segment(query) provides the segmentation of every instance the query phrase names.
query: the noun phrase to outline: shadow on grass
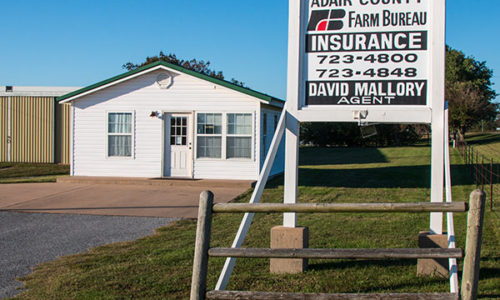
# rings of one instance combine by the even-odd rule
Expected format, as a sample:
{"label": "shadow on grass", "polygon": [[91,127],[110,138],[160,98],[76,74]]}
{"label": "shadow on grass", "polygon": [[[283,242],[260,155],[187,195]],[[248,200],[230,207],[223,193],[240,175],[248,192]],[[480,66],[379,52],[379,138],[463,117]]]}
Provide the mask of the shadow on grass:
{"label": "shadow on grass", "polygon": [[496,278],[500,278],[500,268],[486,268],[482,267],[481,266],[479,276],[480,274],[480,280],[487,279]]}
{"label": "shadow on grass", "polygon": [[481,145],[493,143],[498,142],[500,142],[500,134],[482,134],[478,135],[474,135],[466,138],[467,143],[471,145]]}
{"label": "shadow on grass", "polygon": [[328,148],[306,147],[300,149],[299,162],[300,165],[335,165],[358,164],[383,163],[388,162],[386,156],[380,152],[378,148]]}
{"label": "shadow on grass", "polygon": [[[300,169],[299,174],[299,186],[306,186],[344,187],[355,188],[430,188],[430,166],[403,166],[399,167],[388,167],[360,169],[325,169]],[[458,177],[452,179],[454,185],[464,185],[469,183],[468,179],[462,176]],[[451,173],[465,172],[466,168],[462,165],[451,165]]]}
{"label": "shadow on grass", "polygon": [[[414,267],[416,272],[417,260],[390,260],[386,261],[376,260],[356,260],[354,261],[347,261],[323,263],[309,265],[309,269],[315,271],[347,269],[357,268],[362,269],[369,267],[385,268],[390,267]],[[360,290],[357,287],[356,290],[347,290],[348,293],[371,293],[380,292],[380,290],[396,290],[410,287],[415,288],[415,282],[400,283],[390,281],[386,281],[382,283],[378,283],[376,287],[368,285]],[[448,280],[447,279],[431,276],[426,277],[419,277],[419,285],[424,286],[434,283],[442,283]]]}
{"label": "shadow on grass", "polygon": [[367,267],[378,267],[401,266],[416,266],[416,260],[354,260],[347,260],[345,261],[336,261],[321,263],[313,263],[309,264],[308,269],[311,270],[316,271],[346,269],[350,269],[354,267],[364,268]]}
{"label": "shadow on grass", "polygon": [[[481,280],[491,279],[500,278],[500,268],[485,268],[481,267],[479,275]],[[500,294],[488,294],[480,293],[483,291],[479,290],[478,299],[500,299]]]}
{"label": "shadow on grass", "polygon": [[[430,188],[430,166],[401,166],[397,167],[366,168],[360,169],[325,169],[299,168],[299,186],[314,187],[336,187],[359,188]],[[452,176],[452,182],[453,186],[470,184],[470,179],[466,176]],[[274,188],[283,184],[283,176],[281,175],[268,182],[267,187]],[[466,174],[467,170],[464,165],[452,165],[451,170],[452,174]]]}
{"label": "shadow on grass", "polygon": [[[491,166],[489,163],[485,163],[483,166],[480,161],[477,167],[477,174],[475,173],[476,167],[475,165],[470,165],[465,168],[464,174],[469,180],[470,184],[472,184],[477,175],[477,180],[481,186],[481,176],[484,176],[484,184],[488,186],[490,184],[490,180],[495,184],[500,184],[500,174],[498,170],[500,170],[500,164],[493,164],[493,174],[491,174]],[[481,171],[483,174],[485,175],[481,175]]]}
{"label": "shadow on grass", "polygon": [[3,168],[0,173],[0,179],[9,179],[29,177],[47,176],[58,175],[69,175],[70,168],[68,165],[48,164],[22,163],[15,163],[13,164],[0,164],[0,167]]}

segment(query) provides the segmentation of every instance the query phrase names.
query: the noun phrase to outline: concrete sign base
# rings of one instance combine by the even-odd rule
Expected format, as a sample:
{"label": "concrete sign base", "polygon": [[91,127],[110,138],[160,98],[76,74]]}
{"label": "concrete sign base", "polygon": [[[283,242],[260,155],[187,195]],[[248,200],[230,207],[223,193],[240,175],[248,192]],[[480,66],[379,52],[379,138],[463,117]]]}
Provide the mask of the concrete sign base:
{"label": "concrete sign base", "polygon": [[[308,248],[309,232],[308,227],[298,227],[294,228],[288,227],[276,226],[271,229],[271,248],[288,248],[297,249]],[[270,259],[270,272],[273,274],[295,274],[304,272],[307,268],[308,263],[307,259]]]}
{"label": "concrete sign base", "polygon": [[[449,277],[449,259],[418,259],[417,268],[417,275],[422,276],[437,276],[445,278]],[[442,234],[431,234],[428,232],[419,232],[418,243],[419,248],[448,248],[448,237],[446,233]]]}

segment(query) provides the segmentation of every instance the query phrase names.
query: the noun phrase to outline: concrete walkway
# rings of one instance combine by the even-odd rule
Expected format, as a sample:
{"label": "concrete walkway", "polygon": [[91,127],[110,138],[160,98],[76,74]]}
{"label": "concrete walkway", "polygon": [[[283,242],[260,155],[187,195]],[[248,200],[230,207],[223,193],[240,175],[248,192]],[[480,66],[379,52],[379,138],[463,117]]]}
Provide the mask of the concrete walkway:
{"label": "concrete walkway", "polygon": [[152,233],[155,228],[166,225],[178,218],[196,218],[200,192],[208,189],[215,193],[215,202],[228,202],[250,188],[252,181],[192,180],[176,180],[101,178],[67,177],[57,183],[13,184],[0,184],[0,299],[11,297],[20,292],[17,288],[23,286],[14,278],[29,274],[31,269],[39,263],[49,261],[61,256],[85,251],[89,248],[108,243],[133,240]]}
{"label": "concrete walkway", "polygon": [[251,187],[251,181],[191,180],[152,180],[142,179],[82,178],[69,178],[62,182],[54,183],[20,184],[10,184],[0,185],[0,210],[7,211],[79,214],[125,216],[136,216],[182,218],[196,218],[199,198],[199,194],[206,189],[211,190],[215,195],[215,202],[220,203],[228,202],[247,190]]}

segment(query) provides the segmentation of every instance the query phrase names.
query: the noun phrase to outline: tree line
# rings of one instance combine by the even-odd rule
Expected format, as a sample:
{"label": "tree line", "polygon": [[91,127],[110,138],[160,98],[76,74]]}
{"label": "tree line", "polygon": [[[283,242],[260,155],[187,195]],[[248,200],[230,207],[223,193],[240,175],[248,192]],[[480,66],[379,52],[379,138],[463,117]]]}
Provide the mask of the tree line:
{"label": "tree line", "polygon": [[[185,60],[178,57],[174,53],[166,54],[162,51],[157,55],[148,57],[141,63],[137,64],[130,62],[126,63],[121,67],[130,71],[131,71],[146,65],[159,61],[163,61],[175,65],[180,66],[189,70],[221,80],[225,80],[225,76],[224,76],[222,71],[217,71],[213,70],[210,66],[210,61],[207,61],[195,59]],[[233,78],[228,82],[230,82],[236,85],[244,87],[245,85],[244,83]]]}
{"label": "tree line", "polygon": [[[498,117],[499,104],[493,102],[497,94],[493,88],[492,78],[493,70],[488,68],[485,61],[478,61],[474,57],[466,55],[461,51],[446,46],[446,99],[449,103],[450,123],[450,132],[463,140],[466,133],[480,124],[482,128],[489,129],[500,127],[500,121]],[[387,146],[413,144],[431,133],[428,125],[418,125],[378,124],[365,127],[361,127],[354,123],[302,123],[301,128],[301,143],[320,146]],[[147,57],[142,63],[136,64],[129,62],[122,66],[129,71],[157,61],[164,61],[218,79],[225,80],[223,72],[211,69],[209,61],[193,59],[189,60],[180,59],[174,54],[166,54],[161,51],[158,55]],[[229,82],[241,86],[245,86],[243,82],[233,78]]]}
{"label": "tree line", "polygon": [[[500,127],[500,121],[498,117],[499,104],[492,102],[497,95],[493,88],[491,80],[493,76],[493,70],[488,68],[485,61],[478,61],[474,57],[465,55],[463,52],[446,46],[446,93],[445,98],[449,104],[450,133],[463,141],[466,133],[480,124],[483,129],[494,129]],[[303,123],[301,127],[301,143],[320,146],[388,146],[413,144],[430,135],[430,125],[412,125],[382,124],[372,125],[369,136],[364,134],[365,128],[361,127],[354,123]]]}

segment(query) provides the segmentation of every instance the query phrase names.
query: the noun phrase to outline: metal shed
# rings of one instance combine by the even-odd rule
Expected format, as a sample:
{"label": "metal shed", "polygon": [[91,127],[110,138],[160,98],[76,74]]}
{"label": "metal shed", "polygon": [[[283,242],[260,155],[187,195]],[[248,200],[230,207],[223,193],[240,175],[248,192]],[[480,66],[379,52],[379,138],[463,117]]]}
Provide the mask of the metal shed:
{"label": "metal shed", "polygon": [[70,106],[58,104],[55,99],[60,96],[78,89],[77,87],[34,87],[0,86],[0,162],[48,163],[54,163],[69,164],[70,134]]}

